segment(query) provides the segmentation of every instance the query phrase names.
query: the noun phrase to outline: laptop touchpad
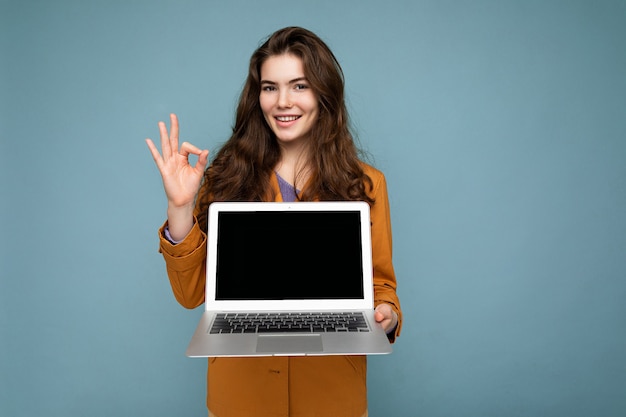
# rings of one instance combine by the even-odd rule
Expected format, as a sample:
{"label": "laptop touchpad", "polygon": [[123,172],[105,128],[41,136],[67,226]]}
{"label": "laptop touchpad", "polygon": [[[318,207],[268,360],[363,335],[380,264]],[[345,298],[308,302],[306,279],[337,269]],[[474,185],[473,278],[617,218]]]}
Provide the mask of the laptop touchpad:
{"label": "laptop touchpad", "polygon": [[322,339],[320,335],[291,335],[287,336],[281,335],[259,335],[257,341],[257,352],[268,353],[297,353],[318,352],[322,352]]}

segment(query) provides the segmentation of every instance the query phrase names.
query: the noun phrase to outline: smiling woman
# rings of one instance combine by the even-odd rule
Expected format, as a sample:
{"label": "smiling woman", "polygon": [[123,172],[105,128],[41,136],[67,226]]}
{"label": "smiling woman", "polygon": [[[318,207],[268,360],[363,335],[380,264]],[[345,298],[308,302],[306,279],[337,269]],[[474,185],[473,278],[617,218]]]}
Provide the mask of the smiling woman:
{"label": "smiling woman", "polygon": [[[305,77],[302,60],[296,56],[289,53],[268,58],[261,67],[261,85],[260,104],[266,121],[273,132],[282,151],[282,160],[277,170],[280,176],[295,183],[296,174],[302,167],[298,167],[298,162],[308,159],[305,154],[307,136],[317,121],[319,112],[318,100]],[[307,174],[297,178],[304,183],[308,178]]]}
{"label": "smiling woman", "polygon": [[[310,31],[295,26],[276,31],[251,57],[248,77],[241,94],[232,136],[217,153],[208,168],[208,152],[186,142],[179,145],[178,118],[172,114],[170,130],[160,121],[161,153],[149,138],[147,142],[162,177],[168,201],[168,219],[161,229],[160,249],[164,256],[172,289],[177,300],[186,308],[195,308],[204,302],[206,256],[207,208],[213,201],[292,201],[357,200],[366,201],[370,206],[375,317],[393,343],[400,332],[402,319],[393,265],[390,217],[386,183],[383,173],[361,161],[350,131],[344,97],[343,73],[335,57],[322,40]],[[356,417],[367,416],[366,356],[304,357],[212,358],[209,362],[207,403],[210,415],[221,417],[293,415],[306,416],[326,415]],[[307,259],[305,250],[295,250],[303,257],[282,262],[281,252],[266,261],[276,263],[276,268],[304,268],[316,259]],[[298,235],[286,235],[275,227],[273,239],[288,239],[297,247],[298,239],[310,239],[304,228]],[[341,287],[341,283],[331,282],[327,279],[320,285]],[[190,155],[198,155],[198,162],[192,167],[189,162]],[[271,245],[272,239],[267,238],[262,244]]]}
{"label": "smiling woman", "polygon": [[317,98],[311,89],[304,75],[302,60],[290,53],[268,58],[261,67],[261,85],[260,104],[265,118],[281,146],[306,140],[306,136],[318,118],[318,107]]}

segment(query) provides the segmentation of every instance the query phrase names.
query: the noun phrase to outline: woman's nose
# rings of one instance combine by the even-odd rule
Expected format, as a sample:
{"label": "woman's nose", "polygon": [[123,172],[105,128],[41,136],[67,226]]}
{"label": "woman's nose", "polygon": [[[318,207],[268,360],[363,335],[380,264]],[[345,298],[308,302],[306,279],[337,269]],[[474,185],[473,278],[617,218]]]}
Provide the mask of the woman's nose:
{"label": "woman's nose", "polygon": [[278,102],[278,106],[281,108],[290,108],[294,105],[291,102],[291,100],[290,95],[288,91],[281,91],[279,94]]}

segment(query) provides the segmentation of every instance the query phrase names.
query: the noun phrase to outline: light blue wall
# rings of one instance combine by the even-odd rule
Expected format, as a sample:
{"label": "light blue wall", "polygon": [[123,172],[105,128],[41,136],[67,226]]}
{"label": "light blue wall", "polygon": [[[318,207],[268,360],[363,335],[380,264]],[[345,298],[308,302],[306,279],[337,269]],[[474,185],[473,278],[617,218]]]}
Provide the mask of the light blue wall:
{"label": "light blue wall", "polygon": [[250,53],[264,36],[285,25],[301,25],[316,31],[334,49],[346,72],[349,106],[362,143],[388,177],[393,218],[396,267],[405,316],[405,329],[391,356],[370,358],[370,416],[559,416],[626,416],[626,1],[411,1],[331,0],[310,2],[270,1],[38,1],[0,0],[0,159],[1,165],[0,416],[203,416],[205,360],[188,359],[183,354],[200,312],[182,309],[173,299],[158,250],[156,230],[165,217],[165,200],[159,177],[143,139],[157,136],[157,122],[173,111],[180,115],[183,139],[214,150],[226,138]]}

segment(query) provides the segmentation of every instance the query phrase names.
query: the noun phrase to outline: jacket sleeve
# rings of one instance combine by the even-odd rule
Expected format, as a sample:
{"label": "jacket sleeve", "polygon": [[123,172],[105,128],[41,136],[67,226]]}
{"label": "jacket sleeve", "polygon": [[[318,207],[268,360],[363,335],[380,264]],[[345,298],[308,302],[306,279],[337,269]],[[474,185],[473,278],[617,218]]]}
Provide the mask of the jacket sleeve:
{"label": "jacket sleeve", "polygon": [[205,299],[206,265],[206,235],[200,228],[196,219],[194,219],[194,225],[192,229],[182,242],[174,244],[168,241],[164,234],[165,223],[159,230],[160,242],[160,250],[165,260],[168,277],[176,300],[183,306],[190,309],[195,308],[202,304]]}
{"label": "jacket sleeve", "polygon": [[372,192],[375,202],[370,209],[371,225],[374,296],[374,304],[388,303],[398,315],[398,324],[394,333],[389,335],[391,341],[394,342],[396,337],[400,335],[402,324],[402,313],[398,296],[396,292],[397,284],[392,261],[392,235],[389,203],[385,178],[382,172],[369,167],[365,170],[373,182],[373,188]]}

